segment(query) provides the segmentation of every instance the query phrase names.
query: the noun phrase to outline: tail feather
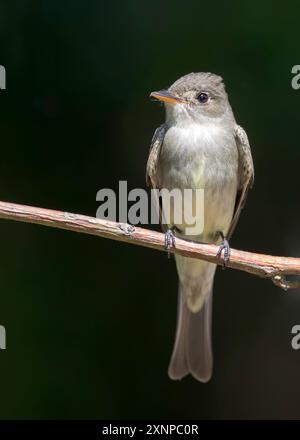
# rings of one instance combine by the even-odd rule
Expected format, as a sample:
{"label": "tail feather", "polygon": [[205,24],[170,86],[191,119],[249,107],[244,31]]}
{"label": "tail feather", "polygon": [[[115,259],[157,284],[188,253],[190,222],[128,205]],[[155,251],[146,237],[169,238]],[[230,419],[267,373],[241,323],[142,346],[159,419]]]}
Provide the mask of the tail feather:
{"label": "tail feather", "polygon": [[181,379],[189,373],[196,379],[202,382],[208,382],[212,374],[213,362],[211,338],[212,304],[212,287],[210,292],[207,296],[201,310],[195,313],[189,310],[186,304],[185,298],[182,286],[179,286],[178,301],[178,312],[176,336],[174,347],[170,363],[168,373],[171,379],[176,380]]}

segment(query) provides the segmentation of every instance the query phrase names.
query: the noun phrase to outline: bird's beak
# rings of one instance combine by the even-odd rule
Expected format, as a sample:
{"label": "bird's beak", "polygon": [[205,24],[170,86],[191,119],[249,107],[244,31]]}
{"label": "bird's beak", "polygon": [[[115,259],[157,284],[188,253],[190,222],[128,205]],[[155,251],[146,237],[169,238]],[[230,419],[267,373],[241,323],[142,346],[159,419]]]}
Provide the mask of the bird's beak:
{"label": "bird's beak", "polygon": [[158,100],[161,101],[173,104],[181,103],[185,102],[183,100],[177,97],[171,93],[167,90],[162,90],[157,92],[153,92],[150,94],[150,98],[153,98]]}

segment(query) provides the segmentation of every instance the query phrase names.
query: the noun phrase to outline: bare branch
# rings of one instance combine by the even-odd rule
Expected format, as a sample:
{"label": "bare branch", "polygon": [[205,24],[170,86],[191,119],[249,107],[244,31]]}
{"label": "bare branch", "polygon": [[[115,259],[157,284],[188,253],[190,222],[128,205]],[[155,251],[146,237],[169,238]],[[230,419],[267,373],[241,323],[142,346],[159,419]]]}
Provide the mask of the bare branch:
{"label": "bare branch", "polygon": [[[160,250],[165,252],[164,241],[164,234],[158,232],[121,223],[97,219],[92,217],[60,211],[3,202],[0,202],[0,218],[31,223],[88,234]],[[296,275],[300,276],[300,258],[280,257],[253,253],[231,249],[230,260],[227,265],[231,268],[244,271],[254,275],[270,279],[279,287],[285,290],[300,287],[300,281],[287,281],[285,276]],[[198,258],[204,260],[217,264],[222,265],[223,261],[217,256],[218,246],[207,244],[199,244],[176,238],[175,248],[170,249],[170,252],[194,258]]]}

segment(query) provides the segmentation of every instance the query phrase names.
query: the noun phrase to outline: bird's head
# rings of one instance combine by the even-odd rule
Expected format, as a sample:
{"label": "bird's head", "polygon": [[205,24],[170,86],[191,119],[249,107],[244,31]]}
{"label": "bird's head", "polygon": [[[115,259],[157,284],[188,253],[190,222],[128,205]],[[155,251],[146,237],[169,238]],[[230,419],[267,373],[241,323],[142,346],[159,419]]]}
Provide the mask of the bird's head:
{"label": "bird's head", "polygon": [[211,73],[199,73],[191,73],[180,78],[167,89],[151,93],[150,97],[165,103],[167,123],[172,124],[182,124],[190,122],[197,122],[201,123],[214,122],[218,120],[233,120],[233,115],[223,81],[221,77]]}

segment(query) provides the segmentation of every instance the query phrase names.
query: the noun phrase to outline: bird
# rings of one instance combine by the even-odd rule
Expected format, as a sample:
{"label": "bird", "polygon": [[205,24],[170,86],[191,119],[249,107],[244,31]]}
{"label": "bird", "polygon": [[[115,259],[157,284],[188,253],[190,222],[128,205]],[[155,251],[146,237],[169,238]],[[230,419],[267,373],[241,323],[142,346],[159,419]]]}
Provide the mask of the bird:
{"label": "bird", "polygon": [[[176,245],[176,237],[200,243],[212,243],[219,246],[218,256],[224,256],[224,266],[228,262],[230,255],[229,240],[236,225],[250,189],[254,182],[254,168],[251,150],[246,132],[236,121],[228,97],[222,77],[207,71],[183,75],[168,88],[150,94],[151,98],[164,104],[165,110],[165,122],[157,128],[152,139],[146,170],[146,183],[152,189],[157,190],[190,189],[194,191],[201,188],[204,192],[204,225],[201,233],[191,236],[187,234],[187,226],[184,221],[176,223],[172,215],[167,224],[162,225],[165,235],[166,249]],[[212,336],[212,305],[213,287],[216,264],[175,254],[175,260],[179,280],[178,297],[177,325],[174,346],[168,370],[169,378],[178,381],[189,374],[200,382],[207,382],[211,379],[213,367]],[[160,206],[161,214],[164,209]]]}

